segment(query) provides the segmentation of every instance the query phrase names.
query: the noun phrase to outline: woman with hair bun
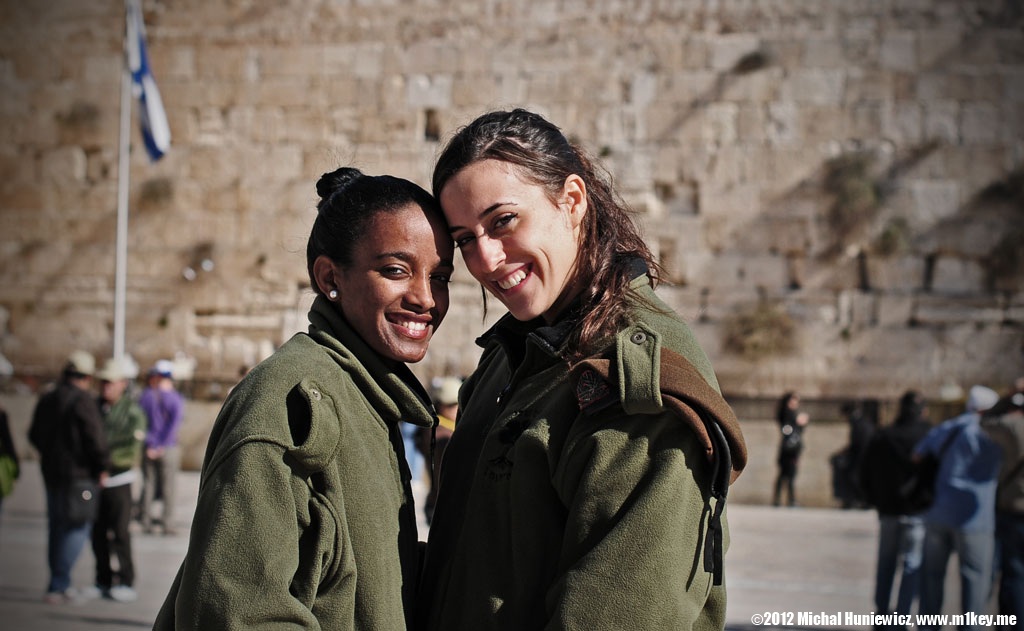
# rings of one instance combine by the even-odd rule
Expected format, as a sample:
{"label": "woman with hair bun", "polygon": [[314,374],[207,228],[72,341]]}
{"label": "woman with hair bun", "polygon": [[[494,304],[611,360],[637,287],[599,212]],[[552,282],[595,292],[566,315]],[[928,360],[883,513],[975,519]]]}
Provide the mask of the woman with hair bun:
{"label": "woman with hair bun", "polygon": [[315,297],[310,311],[308,332],[295,335],[270,357],[252,369],[230,393],[213,427],[203,464],[198,501],[188,551],[155,624],[154,629],[250,629],[257,628],[401,630],[410,623],[418,570],[416,519],[399,420],[429,427],[437,422],[428,394],[405,364],[420,361],[449,307],[448,283],[453,270],[453,246],[441,213],[431,195],[410,181],[388,176],[368,176],[353,168],[341,168],[320,178],[318,213],[307,244],[307,267]]}
{"label": "woman with hair bun", "polygon": [[455,134],[436,163],[432,185],[470,274],[510,311],[477,341],[484,349],[477,368],[460,389],[458,420],[445,454],[421,583],[420,628],[428,631],[558,629],[722,629],[725,609],[723,557],[728,537],[723,511],[727,487],[745,464],[745,447],[734,413],[722,397],[712,367],[687,325],[653,293],[659,270],[624,205],[585,154],[543,117],[524,110],[486,113]]}

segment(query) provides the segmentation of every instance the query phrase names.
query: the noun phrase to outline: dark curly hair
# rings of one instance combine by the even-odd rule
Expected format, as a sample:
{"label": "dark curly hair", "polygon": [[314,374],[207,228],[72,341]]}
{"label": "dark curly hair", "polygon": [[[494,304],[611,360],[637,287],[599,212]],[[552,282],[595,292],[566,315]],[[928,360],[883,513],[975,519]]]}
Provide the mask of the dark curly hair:
{"label": "dark curly hair", "polygon": [[318,214],[311,231],[306,248],[307,267],[313,291],[319,294],[320,290],[313,273],[314,262],[322,254],[341,266],[350,266],[353,247],[364,236],[370,220],[379,213],[397,211],[414,204],[443,218],[439,205],[426,190],[410,181],[389,175],[369,176],[352,167],[343,167],[331,172],[323,174],[315,185],[320,200],[317,206]]}

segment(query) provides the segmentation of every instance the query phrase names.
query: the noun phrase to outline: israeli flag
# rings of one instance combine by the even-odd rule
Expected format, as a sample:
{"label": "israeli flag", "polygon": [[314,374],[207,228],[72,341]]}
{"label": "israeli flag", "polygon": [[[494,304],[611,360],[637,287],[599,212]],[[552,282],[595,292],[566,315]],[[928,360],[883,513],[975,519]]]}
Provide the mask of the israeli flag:
{"label": "israeli flag", "polygon": [[140,104],[139,120],[146,150],[152,161],[158,161],[170,147],[170,129],[160,94],[150,69],[145,42],[145,32],[139,3],[133,0],[127,3],[127,48],[128,67],[131,74],[133,95],[137,98]]}

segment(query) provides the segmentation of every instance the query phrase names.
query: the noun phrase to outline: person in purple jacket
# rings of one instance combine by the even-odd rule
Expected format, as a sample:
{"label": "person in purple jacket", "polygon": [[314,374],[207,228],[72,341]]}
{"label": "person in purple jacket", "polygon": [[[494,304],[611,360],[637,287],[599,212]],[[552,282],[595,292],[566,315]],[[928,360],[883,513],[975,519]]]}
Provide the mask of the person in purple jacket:
{"label": "person in purple jacket", "polygon": [[[164,535],[174,534],[172,519],[175,497],[175,482],[180,463],[180,452],[178,444],[178,434],[184,415],[184,397],[176,390],[173,380],[173,364],[167,360],[159,360],[149,372],[147,385],[140,396],[139,403],[148,417],[148,429],[144,444],[143,467],[144,482],[140,510],[140,521],[146,533],[153,533],[156,521],[160,524]],[[154,502],[161,499],[161,518],[154,521]]]}

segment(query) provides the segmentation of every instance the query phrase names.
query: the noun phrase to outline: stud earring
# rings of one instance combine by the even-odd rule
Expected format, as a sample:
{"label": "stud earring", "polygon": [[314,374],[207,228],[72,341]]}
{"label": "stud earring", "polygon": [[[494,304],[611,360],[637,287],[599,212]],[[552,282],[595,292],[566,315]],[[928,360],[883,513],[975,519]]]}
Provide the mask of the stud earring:
{"label": "stud earring", "polygon": [[329,299],[334,300],[338,299],[338,291],[335,289],[331,289],[328,294]]}

